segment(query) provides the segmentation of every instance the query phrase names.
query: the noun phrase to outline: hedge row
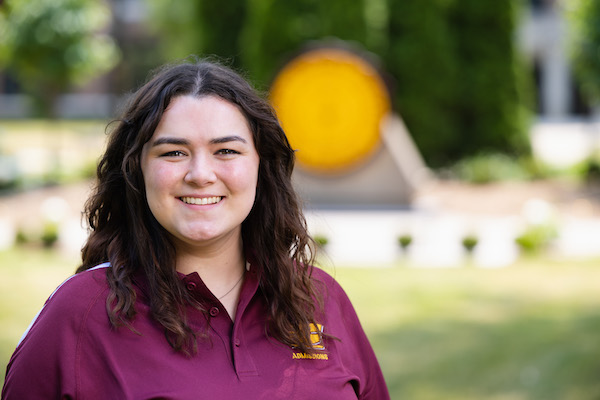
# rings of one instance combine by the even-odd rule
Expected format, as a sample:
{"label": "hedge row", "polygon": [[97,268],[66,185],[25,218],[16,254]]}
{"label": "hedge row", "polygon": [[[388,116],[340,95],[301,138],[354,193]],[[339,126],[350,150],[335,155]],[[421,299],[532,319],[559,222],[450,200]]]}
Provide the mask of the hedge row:
{"label": "hedge row", "polygon": [[161,33],[167,37],[168,48],[164,55],[169,58],[179,58],[191,53],[215,54],[229,59],[234,66],[246,71],[259,87],[266,89],[280,67],[310,42],[336,39],[354,44],[374,54],[389,76],[396,110],[401,114],[429,165],[436,167],[447,165],[461,158],[485,151],[520,153],[528,151],[527,133],[527,84],[523,66],[518,58],[514,40],[520,1],[442,0],[381,0],[350,1],[346,0],[297,0],[291,1],[257,0],[200,1],[179,3],[165,0],[154,0]]}

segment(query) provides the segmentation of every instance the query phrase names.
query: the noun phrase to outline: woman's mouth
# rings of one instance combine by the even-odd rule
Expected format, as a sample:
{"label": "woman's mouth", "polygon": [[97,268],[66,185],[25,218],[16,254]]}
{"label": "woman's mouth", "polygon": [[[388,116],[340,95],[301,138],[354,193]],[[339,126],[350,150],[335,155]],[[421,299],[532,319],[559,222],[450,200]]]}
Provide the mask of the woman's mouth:
{"label": "woman's mouth", "polygon": [[196,197],[180,197],[181,201],[187,204],[200,205],[206,205],[215,204],[219,202],[223,198],[220,196],[214,196],[212,197],[204,197],[200,198]]}

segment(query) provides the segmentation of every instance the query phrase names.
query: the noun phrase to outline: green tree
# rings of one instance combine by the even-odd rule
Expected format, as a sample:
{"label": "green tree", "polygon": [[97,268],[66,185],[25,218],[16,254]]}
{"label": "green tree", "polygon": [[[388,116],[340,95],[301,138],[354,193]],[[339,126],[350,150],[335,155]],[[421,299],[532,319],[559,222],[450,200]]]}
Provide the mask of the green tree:
{"label": "green tree", "polygon": [[362,1],[332,0],[325,1],[313,0],[278,1],[272,0],[249,0],[248,16],[240,42],[244,65],[258,82],[264,84],[270,83],[277,71],[286,61],[313,41],[322,40],[355,42],[365,45],[367,41],[368,21],[365,14],[365,9]]}
{"label": "green tree", "polygon": [[395,79],[395,97],[399,113],[403,117],[417,144],[429,164],[440,164],[452,155],[446,151],[451,148],[461,135],[457,110],[457,100],[462,82],[458,80],[459,62],[456,52],[457,46],[453,28],[448,18],[451,3],[446,0],[431,0],[425,8],[420,0],[406,0],[404,1],[390,1],[390,49],[384,55],[385,65]]}
{"label": "green tree", "polygon": [[[233,66],[249,73],[249,78],[259,85],[265,87],[271,81],[279,67],[293,54],[300,50],[309,41],[330,37],[362,43],[366,41],[365,31],[366,21],[362,2],[348,2],[344,0],[332,0],[325,2],[314,0],[277,1],[271,0],[234,0],[223,2],[196,0],[175,3],[170,0],[152,0],[150,4],[153,18],[152,29],[163,39],[161,49],[165,60],[174,60],[181,59],[193,54],[208,56],[215,55],[230,62]],[[373,7],[371,20],[378,20],[377,7]],[[371,0],[371,4],[379,4],[386,0]],[[370,42],[382,41],[375,34]]]}
{"label": "green tree", "polygon": [[528,123],[528,86],[525,76],[525,68],[516,48],[515,35],[520,7],[520,2],[516,1],[492,2],[488,3],[477,0],[462,0],[457,2],[451,17],[457,30],[458,55],[461,86],[460,104],[461,128],[472,133],[461,146],[470,154],[483,150],[521,153],[528,149],[528,138],[526,134]]}
{"label": "green tree", "polygon": [[385,65],[397,80],[395,94],[399,110],[429,164],[436,167],[446,165],[463,157],[486,151],[521,153],[528,151],[527,128],[527,95],[524,68],[519,59],[514,40],[520,1],[487,2],[478,0],[430,0],[425,8],[420,0],[390,1],[390,50],[384,54]]}
{"label": "green tree", "polygon": [[571,53],[573,58],[575,74],[579,81],[584,94],[596,103],[600,102],[600,1],[594,0],[571,0],[567,3],[569,6],[568,11],[568,16],[572,33],[571,40]]}
{"label": "green tree", "polygon": [[39,116],[55,117],[54,103],[57,96],[68,89],[74,84],[81,84],[109,70],[119,62],[120,53],[106,30],[110,21],[110,10],[104,2],[95,0],[6,0],[0,12],[0,67],[7,69],[14,75],[26,92],[32,95]]}
{"label": "green tree", "polygon": [[523,153],[528,150],[527,130],[526,85],[524,68],[518,57],[514,39],[521,0],[486,1],[476,0],[333,0],[301,0],[287,1],[265,0],[234,0],[222,3],[206,0],[193,0],[175,3],[169,0],[153,0],[156,21],[152,23],[164,39],[167,58],[181,58],[191,54],[213,54],[231,60],[232,65],[242,69],[260,87],[267,87],[279,69],[287,60],[315,42],[343,43],[375,53],[382,67],[392,78],[392,93],[396,109],[402,116],[429,165],[437,168],[483,151]]}
{"label": "green tree", "polygon": [[151,0],[150,5],[150,10],[155,23],[151,24],[151,29],[162,38],[160,48],[164,60],[169,61],[182,59],[191,55],[218,56],[229,61],[235,68],[242,68],[240,57],[240,34],[246,20],[246,0],[230,0],[222,2],[214,1],[193,0],[177,2],[170,0]]}

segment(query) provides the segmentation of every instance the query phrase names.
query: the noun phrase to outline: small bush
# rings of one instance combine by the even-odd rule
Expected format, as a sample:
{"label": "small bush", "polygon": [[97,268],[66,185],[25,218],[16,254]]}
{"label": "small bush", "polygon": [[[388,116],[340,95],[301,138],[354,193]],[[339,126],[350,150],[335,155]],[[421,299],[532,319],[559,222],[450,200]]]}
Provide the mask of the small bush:
{"label": "small bush", "polygon": [[18,229],[15,236],[15,243],[18,245],[22,245],[28,243],[30,239],[23,229]]}
{"label": "small bush", "polygon": [[316,244],[321,248],[325,247],[329,242],[328,238],[325,236],[321,234],[316,234],[318,235],[314,235],[313,239]]}
{"label": "small bush", "polygon": [[585,162],[582,173],[584,181],[588,184],[600,184],[600,161],[594,158],[590,158]]}
{"label": "small bush", "polygon": [[405,250],[409,247],[413,240],[412,236],[408,234],[406,234],[398,237],[397,242],[398,240],[398,243],[403,250]]}
{"label": "small bush", "polygon": [[531,225],[519,236],[515,240],[515,241],[522,251],[527,254],[534,254],[544,250],[557,235],[557,231],[555,227],[549,224],[541,224],[539,225]]}
{"label": "small bush", "polygon": [[467,252],[471,253],[477,245],[478,243],[478,239],[476,236],[472,235],[466,235],[462,240],[462,245],[465,249]]}
{"label": "small bush", "polygon": [[528,171],[519,160],[504,154],[496,153],[491,154],[481,154],[461,160],[450,169],[459,179],[474,183],[482,184],[496,181],[515,180],[527,180],[531,177]]}
{"label": "small bush", "polygon": [[57,241],[59,237],[58,226],[56,223],[51,222],[47,222],[44,226],[43,231],[41,236],[41,240],[44,247],[52,247]]}

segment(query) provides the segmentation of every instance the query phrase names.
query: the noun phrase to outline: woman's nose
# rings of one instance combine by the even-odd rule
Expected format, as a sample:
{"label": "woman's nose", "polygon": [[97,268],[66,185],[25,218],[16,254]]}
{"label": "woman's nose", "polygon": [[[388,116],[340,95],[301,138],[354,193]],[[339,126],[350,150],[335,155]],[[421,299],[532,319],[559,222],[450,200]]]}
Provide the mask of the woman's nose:
{"label": "woman's nose", "polygon": [[188,165],[188,169],[184,178],[184,181],[189,184],[194,184],[200,186],[204,186],[215,182],[217,178],[213,163],[208,156],[193,156]]}

